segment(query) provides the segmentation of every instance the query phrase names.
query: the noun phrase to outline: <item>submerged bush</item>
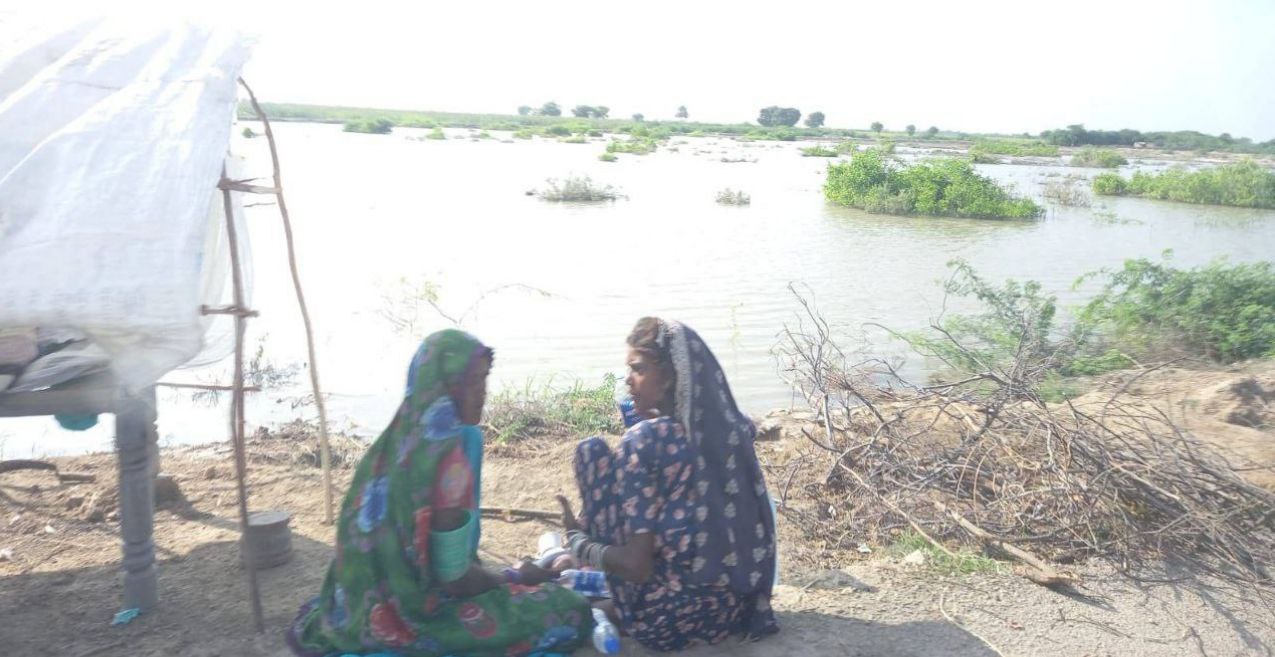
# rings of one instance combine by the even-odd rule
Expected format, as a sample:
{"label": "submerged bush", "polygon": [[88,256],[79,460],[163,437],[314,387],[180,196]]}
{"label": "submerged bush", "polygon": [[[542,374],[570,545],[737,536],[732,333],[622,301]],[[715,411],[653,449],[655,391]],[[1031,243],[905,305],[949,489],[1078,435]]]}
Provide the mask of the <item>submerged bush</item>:
{"label": "submerged bush", "polygon": [[618,160],[618,156],[611,152],[604,152],[598,155],[598,160],[605,162],[614,162]]}
{"label": "submerged bush", "polygon": [[543,200],[553,202],[592,202],[615,201],[623,195],[615,188],[610,185],[597,185],[588,177],[577,177],[571,176],[560,181],[556,179],[548,179],[546,188],[537,192],[537,196]]}
{"label": "submerged bush", "polygon": [[852,154],[858,151],[856,144],[851,140],[845,140],[836,144],[834,150],[839,154]]}
{"label": "submerged bush", "polygon": [[1143,259],[1125,261],[1122,270],[1103,273],[1107,280],[1103,292],[1087,305],[1082,315],[1083,320],[1130,350],[1148,351],[1162,344],[1203,354],[1223,362],[1275,355],[1275,267],[1269,262],[1233,265],[1218,261],[1206,267],[1182,270]]}
{"label": "submerged bush", "polygon": [[1121,195],[1125,193],[1127,189],[1127,183],[1119,174],[1108,172],[1097,175],[1093,180],[1092,185],[1093,192],[1100,195]]}
{"label": "submerged bush", "polygon": [[1001,164],[1002,160],[994,154],[988,153],[977,148],[972,148],[969,153],[971,162],[977,164]]}
{"label": "submerged bush", "polygon": [[834,157],[839,154],[836,150],[827,148],[821,145],[816,145],[814,146],[800,148],[801,155],[804,157]]}
{"label": "submerged bush", "polygon": [[849,162],[829,165],[824,190],[827,199],[838,204],[862,209],[875,213],[906,214],[982,218],[1035,218],[1044,211],[1030,199],[1014,196],[987,177],[978,174],[968,161],[957,159],[931,159],[901,168],[876,149],[855,154]]}
{"label": "submerged bush", "polygon": [[552,125],[545,128],[543,132],[547,135],[564,137],[572,135],[571,129],[564,125]]}
{"label": "submerged bush", "polygon": [[428,134],[423,137],[424,139],[439,140],[445,140],[446,136],[442,129],[438,127],[434,127]]}
{"label": "submerged bush", "polygon": [[1074,207],[1090,207],[1091,199],[1084,189],[1077,185],[1074,180],[1066,179],[1061,181],[1057,180],[1050,180],[1044,186],[1042,194],[1045,198],[1060,205]]}
{"label": "submerged bush", "polygon": [[367,119],[369,120],[353,121],[346,122],[343,127],[343,131],[347,132],[371,134],[390,134],[394,124],[390,121],[386,119]]}
{"label": "submerged bush", "polygon": [[987,139],[976,141],[971,148],[971,152],[976,149],[985,153],[1014,156],[1058,156],[1058,146],[1036,142],[1025,142]]}
{"label": "submerged bush", "polygon": [[1128,164],[1127,159],[1116,151],[1108,149],[1100,149],[1092,147],[1086,147],[1073,155],[1069,163],[1072,166],[1084,167],[1113,168]]}
{"label": "submerged bush", "polygon": [[560,139],[561,143],[579,144],[583,144],[588,143],[588,139],[584,134],[580,134]]}
{"label": "submerged bush", "polygon": [[643,138],[635,137],[625,141],[614,140],[608,143],[607,150],[608,153],[623,153],[639,155],[645,155],[654,152],[658,146],[658,142],[650,138]]}
{"label": "submerged bush", "polygon": [[1197,353],[1224,362],[1275,355],[1275,266],[1268,262],[1234,265],[1218,262],[1206,267],[1184,270],[1142,259],[1126,260],[1121,270],[1093,272],[1080,280],[1095,278],[1103,281],[1104,289],[1073,317],[1065,317],[1054,294],[1047,294],[1038,282],[1009,280],[997,285],[979,276],[968,263],[959,260],[948,263],[953,272],[944,285],[945,293],[979,302],[972,313],[943,316],[938,325],[942,332],[924,331],[900,334],[920,354],[935,358],[953,372],[1016,371],[1042,386],[1035,391],[1047,401],[1056,401],[1077,390],[1065,377],[1092,375],[1138,366],[1137,361],[1162,358],[1165,353]]}
{"label": "submerged bush", "polygon": [[528,140],[533,138],[534,134],[530,129],[520,129],[512,133],[512,137],[516,139],[521,139]]}
{"label": "submerged bush", "polygon": [[1250,160],[1194,171],[1181,167],[1175,167],[1159,173],[1135,172],[1131,179],[1126,180],[1113,173],[1101,174],[1094,179],[1094,193],[1109,195],[1130,195],[1182,202],[1257,208],[1275,208],[1275,174]]}
{"label": "submerged bush", "polygon": [[741,190],[733,190],[730,188],[726,188],[717,192],[716,202],[720,204],[738,206],[749,205],[752,197]]}

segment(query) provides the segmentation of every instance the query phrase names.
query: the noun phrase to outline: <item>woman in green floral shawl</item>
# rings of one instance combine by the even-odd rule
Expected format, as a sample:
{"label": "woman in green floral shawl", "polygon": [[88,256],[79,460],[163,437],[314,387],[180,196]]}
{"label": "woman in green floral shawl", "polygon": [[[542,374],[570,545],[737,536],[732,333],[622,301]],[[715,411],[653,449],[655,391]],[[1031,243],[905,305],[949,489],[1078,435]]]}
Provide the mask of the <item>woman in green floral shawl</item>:
{"label": "woman in green floral shawl", "polygon": [[576,648],[594,624],[586,599],[549,581],[556,575],[527,563],[499,574],[482,569],[475,561],[478,536],[482,436],[478,428],[493,351],[463,331],[444,330],[427,337],[411,363],[405,397],[389,428],[373,443],[358,466],[339,515],[336,552],[319,597],[304,606],[287,634],[290,646],[301,657],[385,651],[407,656],[432,657],[455,654],[467,657],[524,655],[542,651],[565,652]]}

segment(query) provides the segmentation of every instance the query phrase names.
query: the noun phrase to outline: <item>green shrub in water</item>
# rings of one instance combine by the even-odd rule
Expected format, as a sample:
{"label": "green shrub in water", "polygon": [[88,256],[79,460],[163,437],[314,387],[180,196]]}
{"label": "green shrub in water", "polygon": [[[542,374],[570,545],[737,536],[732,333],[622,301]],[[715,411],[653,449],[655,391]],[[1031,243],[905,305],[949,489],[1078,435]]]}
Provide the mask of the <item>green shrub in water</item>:
{"label": "green shrub in water", "polygon": [[825,196],[830,202],[878,213],[984,218],[1034,218],[1042,214],[1043,209],[1029,199],[1014,196],[991,180],[977,173],[968,161],[957,159],[931,159],[901,168],[879,151],[874,149],[855,154],[850,161],[829,166],[824,188]]}
{"label": "green shrub in water", "polygon": [[800,151],[803,157],[834,157],[839,154],[836,150],[827,148],[820,145],[816,145],[814,146],[801,148]]}
{"label": "green shrub in water", "polygon": [[650,138],[643,138],[635,137],[626,141],[614,140],[608,143],[607,150],[608,153],[624,153],[638,155],[645,155],[654,152],[658,147],[658,142]]}
{"label": "green shrub in water", "polygon": [[1071,166],[1105,168],[1114,168],[1128,164],[1127,159],[1118,152],[1110,149],[1102,149],[1091,147],[1086,147],[1073,155],[1069,163]]}
{"label": "green shrub in water", "polygon": [[544,134],[551,136],[568,137],[573,133],[570,128],[564,125],[552,125],[546,127],[544,130]]}
{"label": "green shrub in water", "polygon": [[1159,173],[1136,172],[1127,182],[1121,179],[1122,186],[1110,178],[1103,179],[1103,191],[1099,189],[1099,179],[1095,178],[1094,191],[1100,194],[1122,194],[1182,202],[1256,208],[1275,208],[1275,174],[1250,160],[1193,171],[1178,166]]}
{"label": "green shrub in water", "polygon": [[371,134],[390,134],[394,124],[387,119],[381,119],[374,119],[346,122],[343,127],[343,131],[347,132]]}
{"label": "green shrub in water", "polygon": [[1003,162],[1000,158],[993,154],[986,152],[975,147],[969,151],[970,159],[971,162],[977,164],[1000,164]]}
{"label": "green shrub in water", "polygon": [[1107,280],[1103,291],[1087,305],[1082,314],[1082,320],[1131,350],[1155,350],[1157,345],[1166,344],[1203,354],[1225,363],[1250,358],[1275,356],[1275,266],[1270,262],[1233,265],[1218,261],[1206,267],[1183,270],[1142,259],[1126,261],[1121,270],[1104,273]]}
{"label": "green shrub in water", "polygon": [[548,179],[546,188],[537,192],[537,196],[543,200],[553,202],[591,202],[614,201],[622,197],[621,193],[615,188],[609,185],[600,185],[593,182],[588,176],[583,177],[568,177],[560,181],[556,179]]}
{"label": "green shrub in water", "polygon": [[1120,270],[1089,273],[1077,283],[1093,278],[1104,281],[1103,289],[1071,321],[1064,320],[1054,295],[1045,293],[1038,281],[1007,281],[997,286],[982,278],[963,260],[948,263],[954,271],[944,285],[946,294],[979,302],[973,313],[943,316],[938,329],[899,334],[916,351],[945,365],[939,379],[961,380],[976,372],[1015,370],[1025,375],[1024,386],[1045,401],[1060,401],[1082,391],[1069,377],[1098,374],[1138,366],[1137,362],[1185,352],[1203,355],[1224,362],[1275,356],[1275,264],[1268,262],[1234,265],[1223,262],[1188,270],[1140,259],[1126,261]]}
{"label": "green shrub in water", "polygon": [[1101,195],[1122,195],[1126,193],[1127,185],[1125,179],[1118,174],[1109,172],[1105,172],[1098,175],[1093,179],[1092,186],[1094,193]]}
{"label": "green shrub in water", "polygon": [[605,162],[614,162],[618,160],[618,156],[611,152],[604,152],[598,155],[598,160]]}
{"label": "green shrub in water", "polygon": [[520,139],[529,140],[533,138],[534,134],[532,130],[528,129],[520,129],[512,133],[512,137],[516,139]]}
{"label": "green shrub in water", "polygon": [[1036,142],[1027,142],[989,139],[976,141],[971,150],[977,149],[985,153],[1014,156],[1058,156],[1058,146]]}
{"label": "green shrub in water", "polygon": [[446,135],[440,127],[436,127],[431,130],[431,132],[424,136],[425,139],[438,140],[446,140]]}
{"label": "green shrub in water", "polygon": [[725,205],[741,206],[750,205],[751,201],[751,196],[741,190],[733,190],[729,187],[719,191],[716,197],[716,202]]}

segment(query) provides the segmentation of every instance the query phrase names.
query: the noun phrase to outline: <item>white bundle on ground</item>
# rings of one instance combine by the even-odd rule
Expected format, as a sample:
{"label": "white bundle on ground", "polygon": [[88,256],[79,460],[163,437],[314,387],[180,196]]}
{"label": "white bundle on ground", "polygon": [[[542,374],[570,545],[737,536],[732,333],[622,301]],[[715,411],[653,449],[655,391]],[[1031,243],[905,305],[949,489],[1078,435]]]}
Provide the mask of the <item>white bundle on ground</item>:
{"label": "white bundle on ground", "polygon": [[[221,303],[227,269],[221,196],[216,187],[227,153],[237,94],[236,81],[250,48],[240,34],[188,24],[153,25],[129,21],[96,20],[53,31],[8,36],[0,44],[0,327],[73,327],[86,333],[110,354],[116,373],[128,384],[141,387],[183,363],[226,353],[227,341],[207,339],[212,322],[200,314],[200,305]],[[199,354],[206,346],[221,354]]]}

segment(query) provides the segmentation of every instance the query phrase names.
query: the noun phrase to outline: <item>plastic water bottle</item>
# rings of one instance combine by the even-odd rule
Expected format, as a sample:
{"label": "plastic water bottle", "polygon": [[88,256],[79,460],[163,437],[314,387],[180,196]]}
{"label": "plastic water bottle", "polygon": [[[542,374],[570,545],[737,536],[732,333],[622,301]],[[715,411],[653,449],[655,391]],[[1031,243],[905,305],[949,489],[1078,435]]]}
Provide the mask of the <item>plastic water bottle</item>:
{"label": "plastic water bottle", "polygon": [[616,382],[614,397],[616,404],[622,416],[623,422],[626,429],[640,422],[642,419],[628,390],[627,384],[622,380]]}
{"label": "plastic water bottle", "polygon": [[620,650],[620,638],[618,630],[601,609],[593,608],[592,612],[595,624],[592,634],[592,641],[595,648],[599,653],[610,655],[618,654]]}
{"label": "plastic water bottle", "polygon": [[[563,535],[559,532],[547,532],[539,537],[538,548],[538,556],[535,562],[537,566],[549,570],[561,557],[570,557],[570,550],[563,545]],[[574,560],[570,559],[571,563],[574,564]]]}
{"label": "plastic water bottle", "polygon": [[601,571],[572,569],[568,569],[561,572],[559,582],[565,586],[586,597],[595,598],[609,598],[610,594],[607,586],[605,573]]}
{"label": "plastic water bottle", "polygon": [[538,540],[538,556],[543,557],[552,552],[564,546],[564,538],[562,532],[550,531],[541,535]]}

